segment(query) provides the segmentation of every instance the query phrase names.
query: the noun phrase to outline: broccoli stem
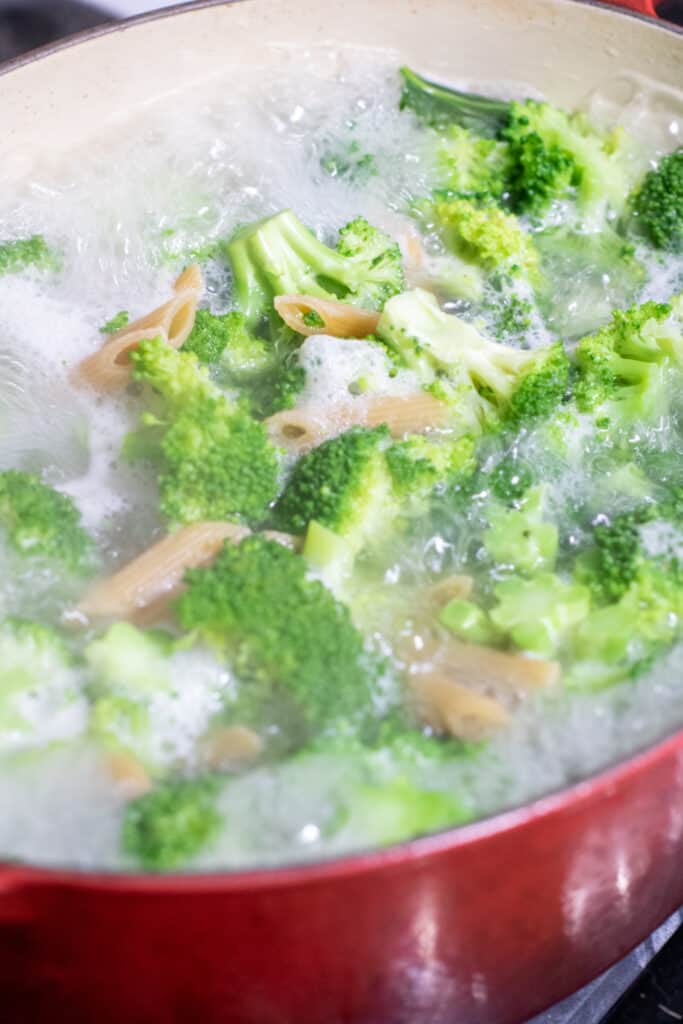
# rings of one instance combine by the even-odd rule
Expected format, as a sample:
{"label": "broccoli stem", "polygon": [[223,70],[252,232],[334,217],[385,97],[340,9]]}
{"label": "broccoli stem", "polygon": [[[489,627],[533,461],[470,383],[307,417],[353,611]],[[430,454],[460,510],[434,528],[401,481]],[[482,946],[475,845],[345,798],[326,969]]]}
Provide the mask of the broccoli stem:
{"label": "broccoli stem", "polygon": [[427,80],[404,65],[400,70],[403,80],[400,108],[413,110],[418,117],[432,126],[438,127],[453,123],[458,124],[481,137],[497,138],[509,122],[511,104],[505,101],[464,92]]}

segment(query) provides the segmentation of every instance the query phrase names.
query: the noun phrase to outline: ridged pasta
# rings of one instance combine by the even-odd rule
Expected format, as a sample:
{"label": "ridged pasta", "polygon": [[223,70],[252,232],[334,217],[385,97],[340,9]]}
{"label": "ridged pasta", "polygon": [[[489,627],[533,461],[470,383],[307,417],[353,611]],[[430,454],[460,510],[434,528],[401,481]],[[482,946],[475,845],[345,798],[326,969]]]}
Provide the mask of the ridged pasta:
{"label": "ridged pasta", "polygon": [[206,767],[220,770],[232,767],[239,767],[252,761],[259,756],[263,748],[263,742],[258,734],[248,727],[240,725],[214,727],[204,738],[200,745],[200,755]]}
{"label": "ridged pasta", "polygon": [[197,305],[203,290],[202,274],[198,265],[194,264],[187,268],[177,279],[174,285],[174,295],[170,300],[148,314],[125,326],[113,334],[99,350],[78,364],[72,376],[75,383],[85,384],[101,392],[110,392],[125,387],[130,379],[130,365],[129,354],[142,340],[159,337],[174,348],[180,348],[189,335],[194,324]]}
{"label": "ridged pasta", "polygon": [[417,714],[423,723],[440,733],[447,733],[462,740],[475,741],[484,739],[510,724],[508,712],[498,701],[469,689],[444,672],[415,673],[410,678],[410,687]]}
{"label": "ridged pasta", "polygon": [[427,393],[421,392],[414,395],[361,399],[326,409],[320,406],[303,406],[277,413],[265,421],[273,442],[295,453],[302,453],[356,425],[372,427],[386,424],[394,437],[401,437],[409,433],[420,433],[430,429],[446,426],[449,414],[447,406]]}
{"label": "ridged pasta", "polygon": [[[375,332],[379,319],[379,314],[373,311],[359,308],[347,303],[333,300],[323,300],[309,295],[287,295],[276,297],[274,301],[275,309],[287,325],[300,334],[308,336],[323,334],[343,338],[364,338]],[[318,326],[306,324],[304,318],[306,313],[317,313],[324,323]]]}

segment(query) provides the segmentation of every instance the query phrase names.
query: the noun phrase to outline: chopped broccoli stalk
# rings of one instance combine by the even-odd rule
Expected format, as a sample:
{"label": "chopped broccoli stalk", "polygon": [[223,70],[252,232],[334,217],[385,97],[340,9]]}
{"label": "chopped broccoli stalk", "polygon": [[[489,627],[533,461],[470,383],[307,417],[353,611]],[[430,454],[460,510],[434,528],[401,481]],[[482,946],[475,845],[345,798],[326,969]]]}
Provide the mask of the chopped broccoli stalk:
{"label": "chopped broccoli stalk", "polygon": [[81,674],[64,641],[55,629],[28,620],[9,618],[0,623],[0,751],[7,752],[43,747],[51,743],[72,739],[84,732],[87,721],[87,703],[82,693]]}
{"label": "chopped broccoli stalk", "polygon": [[400,106],[414,111],[420,119],[433,126],[446,127],[453,124],[458,125],[484,138],[496,138],[509,123],[509,102],[461,91],[429,81],[404,65],[400,70],[403,79]]}
{"label": "chopped broccoli stalk", "polygon": [[637,230],[642,233],[655,248],[672,252],[680,252],[683,248],[683,147],[679,147],[676,151],[662,158],[656,168],[649,171],[630,199],[633,222]]}
{"label": "chopped broccoli stalk", "polygon": [[4,530],[12,547],[24,556],[58,562],[70,571],[84,571],[93,564],[94,549],[90,538],[80,524],[80,514],[71,498],[43,484],[36,475],[16,470],[0,471],[0,529]]}
{"label": "chopped broccoli stalk", "polygon": [[[537,281],[536,296],[540,311],[551,329],[566,339],[579,337],[601,326],[608,321],[614,308],[626,308],[635,301],[647,278],[646,269],[636,257],[633,246],[608,226],[602,225],[599,231],[580,231],[564,226],[547,228],[533,235],[540,256],[542,273]],[[564,282],[561,288],[556,287],[557,280]]]}
{"label": "chopped broccoli stalk", "polygon": [[538,256],[532,238],[523,228],[515,215],[506,212],[493,205],[479,206],[467,198],[438,198],[433,201],[419,206],[420,215],[427,221],[427,226],[434,226],[441,236],[447,248],[460,258],[478,265],[487,272],[500,271],[512,276],[525,276],[533,280],[538,273]]}
{"label": "chopped broccoli stalk", "polygon": [[481,202],[499,202],[507,191],[510,166],[509,150],[506,144],[489,138],[481,138],[456,125],[449,125],[435,135],[435,140],[429,139],[429,147],[434,149],[439,186],[453,197],[476,199]]}
{"label": "chopped broccoli stalk", "polygon": [[354,560],[354,549],[345,538],[314,520],[308,524],[302,555],[311,567],[317,571],[325,585],[335,592],[352,571]]}
{"label": "chopped broccoli stalk", "polygon": [[243,520],[256,523],[263,519],[278,490],[278,460],[276,451],[269,442],[265,427],[228,401],[199,365],[193,353],[176,352],[160,339],[143,340],[131,354],[134,379],[149,383],[163,399],[167,428],[161,441],[163,464],[159,477],[159,486],[162,512],[172,523],[186,523],[209,519]]}
{"label": "chopped broccoli stalk", "polygon": [[306,577],[307,561],[284,546],[259,536],[250,536],[237,545],[227,544],[211,568],[190,570],[186,575],[187,589],[176,604],[179,621],[184,628],[198,631],[208,642],[222,650],[246,686],[264,694],[264,706],[278,698],[289,698],[307,729],[333,728],[337,730],[373,715],[372,692],[378,666],[364,651],[362,635],[354,628],[348,611],[320,582]]}
{"label": "chopped broccoli stalk", "polygon": [[553,569],[558,548],[558,531],[555,525],[543,520],[544,493],[542,485],[529,490],[516,508],[508,509],[493,504],[488,511],[489,525],[483,535],[484,547],[490,557],[497,565],[505,566],[522,573],[532,573],[545,569]]}
{"label": "chopped broccoli stalk", "polygon": [[494,592],[497,603],[490,613],[491,620],[499,630],[508,635],[518,648],[547,657],[556,653],[571,630],[588,615],[590,606],[590,590],[580,584],[563,582],[560,578],[550,572],[540,572],[530,580],[514,577],[502,580],[495,585]]}
{"label": "chopped broccoli stalk", "polygon": [[250,328],[271,315],[274,297],[287,294],[304,294],[326,299],[338,299],[368,308],[381,308],[389,297],[403,289],[403,273],[400,249],[392,239],[373,227],[361,216],[341,229],[336,250],[330,249],[302,224],[291,210],[285,211],[238,231],[225,249],[233,269],[236,300]]}
{"label": "chopped broccoli stalk", "polygon": [[673,367],[680,368],[683,364],[683,336],[680,323],[673,314],[672,306],[650,301],[625,311],[615,310],[609,323],[593,335],[583,338],[577,346],[575,356],[578,374],[575,384],[575,394],[578,407],[581,411],[597,413],[601,418],[629,424],[642,420],[656,420],[668,414],[671,390],[666,386],[666,371]]}
{"label": "chopped broccoli stalk", "polygon": [[388,302],[378,324],[377,334],[398,362],[416,370],[422,381],[436,396],[453,403],[454,425],[476,434],[486,425],[498,423],[502,419],[525,421],[551,413],[563,397],[567,386],[569,366],[567,357],[560,343],[531,351],[524,351],[494,342],[482,336],[475,327],[452,315],[442,312],[434,296],[420,288],[395,297]]}
{"label": "chopped broccoli stalk", "polygon": [[166,871],[185,866],[218,834],[223,821],[216,805],[220,790],[220,781],[212,776],[196,779],[170,781],[130,802],[126,808],[122,834],[123,850],[149,871]]}
{"label": "chopped broccoli stalk", "polygon": [[106,692],[115,689],[132,697],[149,696],[169,687],[171,683],[168,665],[168,659],[173,650],[174,640],[170,634],[160,630],[143,631],[125,621],[114,624],[101,636],[91,642],[83,653],[93,678],[95,693]]}
{"label": "chopped broccoli stalk", "polygon": [[104,334],[113,334],[115,333],[127,325],[129,321],[129,312],[124,310],[117,313],[100,328],[100,332]]}
{"label": "chopped broccoli stalk", "polygon": [[290,479],[274,510],[274,519],[278,528],[293,533],[303,533],[312,519],[342,537],[355,552],[375,535],[381,535],[386,528],[393,505],[391,498],[391,479],[387,467],[384,451],[389,435],[386,427],[381,426],[373,429],[352,428],[340,436],[324,442],[306,455],[297,463]]}
{"label": "chopped broccoli stalk", "polygon": [[453,440],[449,437],[437,439],[422,435],[413,435],[402,441],[394,443],[385,453],[395,492],[402,497],[415,497],[430,491],[438,484],[447,484],[455,479],[471,475],[476,465],[474,454],[475,445],[472,438],[465,436]]}
{"label": "chopped broccoli stalk", "polygon": [[0,276],[12,273],[18,273],[30,267],[34,267],[40,270],[54,269],[56,262],[54,255],[41,235],[34,235],[29,238],[0,242]]}
{"label": "chopped broccoli stalk", "polygon": [[453,599],[440,611],[439,621],[451,632],[460,639],[472,643],[493,646],[500,641],[500,633],[486,611],[472,601],[457,599]]}
{"label": "chopped broccoli stalk", "polygon": [[404,778],[399,777],[383,784],[358,784],[350,796],[346,815],[342,818],[343,826],[352,835],[362,836],[369,844],[387,845],[419,835],[433,832],[465,822],[470,816],[455,798],[442,791],[420,789]]}

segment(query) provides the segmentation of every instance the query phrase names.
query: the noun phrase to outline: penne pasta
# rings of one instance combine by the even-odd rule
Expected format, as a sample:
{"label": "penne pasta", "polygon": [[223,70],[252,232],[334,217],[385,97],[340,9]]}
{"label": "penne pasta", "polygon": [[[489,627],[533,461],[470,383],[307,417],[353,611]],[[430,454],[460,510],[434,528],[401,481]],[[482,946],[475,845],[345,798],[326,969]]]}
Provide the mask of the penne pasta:
{"label": "penne pasta", "polygon": [[361,399],[328,409],[316,406],[303,406],[277,413],[266,420],[270,436],[274,443],[282,446],[295,453],[302,453],[356,425],[372,427],[386,423],[393,437],[401,437],[409,433],[421,433],[433,428],[445,427],[449,413],[446,405],[425,392],[414,395],[403,397],[396,396]]}
{"label": "penne pasta", "polygon": [[146,769],[133,755],[123,751],[118,751],[107,756],[108,768],[110,776],[121,788],[126,798],[131,799],[140,796],[152,788],[152,782]]}
{"label": "penne pasta", "polygon": [[75,613],[86,621],[104,619],[126,619],[140,623],[150,621],[160,616],[173,598],[179,594],[186,569],[208,565],[218,553],[226,540],[237,542],[250,533],[249,528],[226,522],[203,522],[187,526],[165,537],[112,576],[95,584],[85,595]]}
{"label": "penne pasta", "polygon": [[473,578],[466,575],[451,575],[429,586],[427,590],[427,598],[432,605],[439,609],[443,607],[451,601],[458,599],[463,600],[469,597],[473,588]]}
{"label": "penne pasta", "polygon": [[[276,297],[274,301],[275,309],[287,325],[300,334],[308,336],[323,334],[343,338],[365,338],[376,330],[379,319],[379,313],[357,307],[347,303],[331,300],[323,300],[309,295],[286,295]],[[315,314],[323,322],[317,325],[306,323],[306,314]]]}
{"label": "penne pasta", "polygon": [[410,675],[409,683],[416,710],[423,723],[440,733],[447,733],[462,740],[475,741],[484,739],[508,725],[510,716],[503,706],[494,699],[472,691],[445,673],[437,672]]}
{"label": "penne pasta", "polygon": [[197,304],[202,294],[203,286],[200,268],[195,264],[189,267],[179,276],[174,285],[174,295],[170,300],[148,314],[125,326],[113,334],[99,350],[78,364],[72,376],[75,383],[85,384],[101,392],[110,392],[125,387],[130,379],[130,365],[129,354],[142,340],[159,337],[174,348],[180,348],[191,332],[195,319]]}
{"label": "penne pasta", "polygon": [[[112,576],[95,584],[86,594],[69,620],[76,624],[93,620],[127,619],[141,625],[156,621],[167,612],[169,603],[182,592],[184,574],[187,569],[205,566],[211,563],[227,540],[238,543],[252,532],[248,528],[234,523],[209,521],[188,525],[165,537]],[[264,536],[295,549],[299,548],[301,539],[275,531],[265,531]]]}
{"label": "penne pasta", "polygon": [[438,645],[434,642],[428,641],[406,653],[406,659],[412,663],[430,661],[437,667],[455,675],[470,685],[499,687],[503,690],[518,692],[528,692],[555,685],[559,680],[561,671],[558,663],[542,658],[527,656],[523,654],[497,650],[486,646],[464,643],[451,639]]}
{"label": "penne pasta", "polygon": [[214,727],[202,740],[200,752],[203,761],[208,768],[221,769],[241,766],[250,762],[259,756],[263,748],[263,742],[257,733],[247,727],[239,725]]}

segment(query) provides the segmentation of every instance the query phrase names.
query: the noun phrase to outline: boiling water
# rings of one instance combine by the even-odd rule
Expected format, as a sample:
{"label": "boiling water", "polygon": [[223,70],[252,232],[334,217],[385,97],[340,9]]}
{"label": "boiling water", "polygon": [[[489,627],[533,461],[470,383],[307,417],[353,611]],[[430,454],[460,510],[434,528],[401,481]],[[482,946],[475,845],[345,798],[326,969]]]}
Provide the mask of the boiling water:
{"label": "boiling water", "polygon": [[[58,274],[30,272],[0,277],[0,467],[36,470],[75,500],[102,553],[105,572],[146,548],[162,531],[154,482],[120,458],[121,439],[138,421],[140,405],[137,394],[100,397],[69,385],[68,370],[97,347],[100,327],[120,309],[138,317],[167,298],[174,277],[192,254],[248,222],[289,207],[322,238],[332,242],[339,227],[360,214],[404,244],[414,229],[405,209],[433,186],[435,173],[422,132],[411,115],[399,113],[398,55],[331,52],[308,59],[298,50],[278,73],[217,81],[183,101],[148,106],[95,144],[1,198],[0,239],[41,233],[62,258]],[[683,724],[683,648],[676,648],[641,680],[595,696],[555,693],[522,706],[507,729],[476,758],[413,765],[415,783],[457,795],[471,814],[484,815],[577,780]],[[125,795],[112,784],[96,750],[85,740],[12,760],[11,770],[0,770],[0,852],[38,862],[127,867],[119,842]],[[364,771],[351,755],[323,755],[255,769],[226,786],[221,800],[227,825],[218,841],[195,862],[200,867],[289,861],[363,847],[369,840],[361,827],[331,828],[340,807]],[[235,681],[206,650],[184,652],[169,697],[158,699],[159,732],[171,756],[183,756]],[[306,399],[335,404],[361,376],[389,395],[415,391],[411,372],[390,373],[389,361],[369,343],[323,339],[304,343],[299,360],[307,369]],[[655,87],[640,82],[636,110],[632,91],[607,87],[586,100],[590,110],[613,121],[620,116],[638,132],[652,131],[654,148],[671,148],[682,107],[679,98],[670,94],[668,108]],[[39,580],[0,550],[1,610],[55,621],[75,596],[68,583],[50,578]],[[400,589],[421,573],[458,567],[458,538],[446,528],[387,555],[381,587]],[[683,284],[682,262],[650,259],[646,297],[664,299]],[[359,186],[338,157],[351,140],[358,154],[373,153],[374,171]],[[208,275],[210,308],[219,313],[230,307],[228,272],[214,265]],[[557,508],[584,483],[582,467],[568,471],[552,492]],[[657,117],[644,117],[642,102],[650,87]],[[382,623],[367,615],[364,624],[382,643]],[[379,753],[372,770],[380,782],[388,770]],[[356,596],[356,614],[363,618],[363,594]],[[531,344],[549,340],[540,327]]]}

